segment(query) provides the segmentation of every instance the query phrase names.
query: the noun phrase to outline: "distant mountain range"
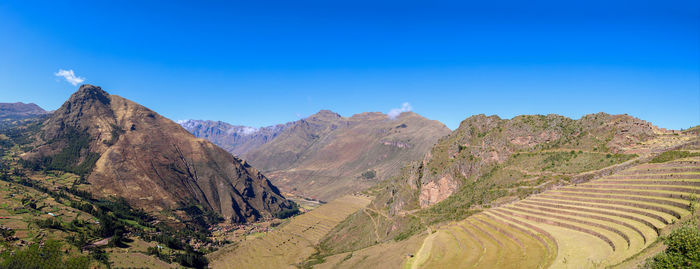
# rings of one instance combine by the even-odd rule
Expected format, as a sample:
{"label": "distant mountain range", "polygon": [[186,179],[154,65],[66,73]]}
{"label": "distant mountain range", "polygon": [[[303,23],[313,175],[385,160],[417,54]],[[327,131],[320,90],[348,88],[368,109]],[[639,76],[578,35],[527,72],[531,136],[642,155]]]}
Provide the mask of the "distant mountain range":
{"label": "distant mountain range", "polygon": [[284,124],[257,129],[243,126],[236,126],[221,122],[188,120],[179,123],[197,137],[207,139],[250,162],[254,166],[259,168],[278,186],[287,191],[324,200],[330,200],[341,195],[365,189],[397,173],[406,162],[419,159],[442,137],[450,133],[449,129],[440,122],[427,119],[413,112],[406,112],[393,119],[382,113],[368,112],[345,117],[328,110],[323,110],[304,119]]}
{"label": "distant mountain range", "polygon": [[[268,180],[256,169],[206,140],[196,138],[176,123],[143,106],[121,97],[109,94],[97,86],[84,85],[42,124],[40,131],[34,135],[33,149],[21,157],[34,166],[73,172],[84,176],[90,184],[90,192],[97,197],[123,197],[132,206],[163,217],[162,212],[181,209],[196,205],[234,222],[247,222],[269,217],[292,206]],[[34,109],[33,114],[43,111]]]}
{"label": "distant mountain range", "polygon": [[34,103],[30,103],[26,104],[21,102],[17,102],[15,103],[0,103],[0,128],[5,128],[17,125],[21,123],[25,120],[31,118],[43,116],[52,113],[43,109]]}
{"label": "distant mountain range", "polygon": [[278,125],[259,128],[235,125],[220,121],[198,120],[185,120],[177,122],[197,137],[206,139],[218,145],[236,156],[240,156],[269,142],[276,138],[278,134],[288,128],[292,123]]}

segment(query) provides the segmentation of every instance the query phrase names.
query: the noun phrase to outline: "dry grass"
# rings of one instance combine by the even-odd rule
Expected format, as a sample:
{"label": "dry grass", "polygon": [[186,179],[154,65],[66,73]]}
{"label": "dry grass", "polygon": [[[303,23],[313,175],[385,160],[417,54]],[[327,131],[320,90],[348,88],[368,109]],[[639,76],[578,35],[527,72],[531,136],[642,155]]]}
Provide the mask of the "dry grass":
{"label": "dry grass", "polygon": [[302,262],[316,251],[315,246],[326,233],[349,215],[366,206],[370,201],[369,197],[361,196],[344,196],[319,207],[309,212],[295,217],[285,225],[256,239],[252,239],[242,242],[237,248],[229,247],[220,250],[208,256],[211,268],[292,268]]}

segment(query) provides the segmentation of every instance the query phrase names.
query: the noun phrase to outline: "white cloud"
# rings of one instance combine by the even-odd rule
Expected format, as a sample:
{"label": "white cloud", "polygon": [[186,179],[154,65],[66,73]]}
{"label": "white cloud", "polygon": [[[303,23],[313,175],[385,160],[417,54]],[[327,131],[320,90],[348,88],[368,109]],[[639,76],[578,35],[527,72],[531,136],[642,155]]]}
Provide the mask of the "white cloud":
{"label": "white cloud", "polygon": [[258,131],[258,129],[253,127],[246,127],[248,126],[244,127],[241,131],[244,135],[250,135]]}
{"label": "white cloud", "polygon": [[230,135],[236,134],[243,135],[250,135],[256,133],[259,129],[254,127],[242,126],[231,126],[230,128],[226,130],[226,133]]}
{"label": "white cloud", "polygon": [[394,119],[396,119],[400,114],[404,112],[408,112],[412,110],[410,103],[406,102],[404,103],[403,103],[401,108],[397,108],[391,109],[388,113],[388,117],[393,120]]}
{"label": "white cloud", "polygon": [[85,79],[86,78],[78,77],[75,75],[73,70],[69,70],[59,69],[59,71],[54,74],[56,76],[65,78],[65,80],[75,86],[76,86],[80,83],[82,83]]}

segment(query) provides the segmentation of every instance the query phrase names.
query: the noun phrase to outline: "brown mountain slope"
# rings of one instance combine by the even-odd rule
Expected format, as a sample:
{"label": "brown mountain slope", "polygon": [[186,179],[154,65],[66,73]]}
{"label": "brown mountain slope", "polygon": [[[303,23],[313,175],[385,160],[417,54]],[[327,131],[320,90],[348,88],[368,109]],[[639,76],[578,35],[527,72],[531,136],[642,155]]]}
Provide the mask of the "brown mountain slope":
{"label": "brown mountain slope", "polygon": [[380,113],[363,113],[348,117],[343,117],[333,112],[325,110],[306,118],[292,123],[273,140],[243,155],[250,163],[264,171],[276,185],[287,191],[324,200],[330,200],[341,195],[364,189],[396,173],[408,161],[420,159],[434,144],[438,139],[451,131],[441,123],[424,118],[412,112],[405,112],[395,119],[389,119],[387,115]]}
{"label": "brown mountain slope", "polygon": [[99,197],[115,196],[124,198],[133,206],[154,213],[198,203],[208,210],[212,210],[227,219],[236,222],[250,221],[270,216],[292,206],[263,175],[249,165],[208,141],[194,137],[179,125],[140,105],[116,95],[110,95],[97,86],[84,85],[45,122],[37,138],[37,147],[22,157],[28,160],[37,161],[50,168],[68,170],[87,176],[93,194]]}

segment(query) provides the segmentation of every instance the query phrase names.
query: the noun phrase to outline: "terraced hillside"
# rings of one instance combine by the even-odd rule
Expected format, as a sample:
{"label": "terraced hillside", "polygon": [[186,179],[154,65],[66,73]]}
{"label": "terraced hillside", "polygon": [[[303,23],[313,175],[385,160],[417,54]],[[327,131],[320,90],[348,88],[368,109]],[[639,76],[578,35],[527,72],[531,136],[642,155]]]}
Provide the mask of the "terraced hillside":
{"label": "terraced hillside", "polygon": [[414,258],[408,261],[409,266],[417,268],[491,267],[506,268],[532,268],[605,267],[618,264],[646,248],[656,240],[662,229],[689,214],[700,192],[700,157],[688,157],[661,163],[648,163],[637,165],[616,173],[585,183],[565,186],[534,195],[520,201],[481,212],[461,221],[443,227],[426,239]]}
{"label": "terraced hillside", "polygon": [[370,201],[370,197],[347,195],[323,205],[307,213],[295,217],[281,228],[268,233],[258,238],[247,241],[236,247],[232,246],[218,251],[209,256],[211,268],[284,268],[289,267],[293,268],[315,252],[315,246],[326,233],[350,214],[366,206]]}

